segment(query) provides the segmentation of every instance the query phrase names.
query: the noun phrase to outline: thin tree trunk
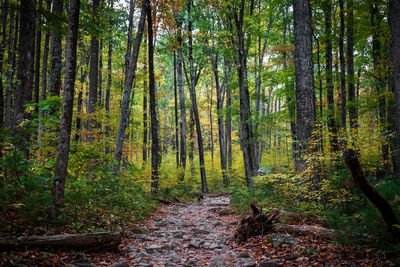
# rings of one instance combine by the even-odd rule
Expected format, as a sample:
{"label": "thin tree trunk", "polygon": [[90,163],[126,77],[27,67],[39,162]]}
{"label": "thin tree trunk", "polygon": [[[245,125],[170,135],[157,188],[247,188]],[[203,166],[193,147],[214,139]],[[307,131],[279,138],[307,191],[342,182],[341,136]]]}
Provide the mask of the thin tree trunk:
{"label": "thin tree trunk", "polygon": [[[192,43],[193,42],[192,37],[192,22],[189,18],[188,25],[189,53],[190,75],[190,84],[189,88],[192,105],[197,137],[199,154],[200,167],[201,181],[201,185],[202,193],[207,193],[208,191],[206,176],[205,170],[204,153],[203,141],[198,109],[197,105],[196,92],[196,86],[201,70],[198,70],[198,73],[195,73],[194,66],[193,52]],[[188,0],[188,13],[190,18],[192,0]]]}
{"label": "thin tree trunk", "polygon": [[226,111],[225,126],[225,151],[227,152],[226,156],[227,160],[227,167],[226,171],[231,171],[232,169],[232,151],[231,124],[231,104],[232,106],[231,90],[229,86],[228,75],[228,66],[229,64],[225,57],[224,60],[224,76],[226,96],[226,107],[227,113]]}
{"label": "thin tree trunk", "polygon": [[[1,21],[2,25],[1,34],[2,38],[2,42],[0,44],[0,74],[2,74],[3,66],[4,54],[5,48],[7,44],[7,34],[6,29],[7,25],[8,9],[8,0],[6,0],[2,3],[3,5],[1,14],[2,18]],[[0,77],[0,127],[4,127],[4,113],[5,109],[4,100],[4,94],[3,79],[4,78]],[[0,151],[0,155],[1,157],[1,153]]]}
{"label": "thin tree trunk", "polygon": [[[42,67],[41,87],[40,102],[44,101],[46,99],[47,89],[47,85],[48,81],[47,80],[48,64],[49,48],[50,38],[51,34],[50,31],[46,31],[45,36],[44,46],[43,50]],[[38,137],[38,142],[40,146],[41,142],[41,137],[43,133],[44,127],[42,120],[45,114],[43,110],[40,110],[39,113]],[[51,8],[51,1],[47,0],[47,8],[49,12]]]}
{"label": "thin tree trunk", "polygon": [[175,122],[175,141],[176,161],[176,166],[178,169],[180,164],[179,159],[179,134],[178,117],[178,113],[177,86],[177,74],[176,76],[177,69],[176,54],[176,50],[174,50],[174,102]]}
{"label": "thin tree trunk", "polygon": [[327,122],[329,134],[329,138],[332,152],[336,152],[338,150],[337,135],[337,131],[335,119],[334,95],[333,90],[334,90],[333,79],[332,56],[332,38],[331,40],[332,32],[331,22],[332,12],[332,5],[331,0],[327,0],[327,2],[324,2],[325,27],[325,42],[326,46],[325,50],[326,66],[326,72],[327,94],[327,101],[328,105],[327,118]]}
{"label": "thin tree trunk", "polygon": [[[178,34],[178,46],[177,51],[178,55],[177,66],[177,72],[178,88],[179,94],[180,116],[180,166],[183,167],[183,173],[179,176],[182,181],[184,178],[184,171],[186,167],[186,138],[187,134],[186,117],[186,111],[185,96],[183,80],[183,63],[182,38],[181,29]],[[177,25],[179,29],[183,25],[179,24],[181,25]]]}
{"label": "thin tree trunk", "polygon": [[[349,111],[350,125],[353,132],[357,129],[358,125],[357,105],[355,97],[354,73],[354,27],[353,4],[353,0],[348,0],[347,5],[347,67],[348,87],[348,91]],[[355,141],[355,137],[353,135],[353,142]]]}
{"label": "thin tree trunk", "polygon": [[[218,65],[218,61],[219,57],[217,51],[214,60],[211,56],[211,61],[215,79],[217,99],[218,131],[219,140],[220,156],[220,161],[223,180],[224,184],[227,185],[227,178],[226,174],[227,168],[227,157],[226,159],[227,152],[225,142],[224,124],[223,113],[223,105],[224,99],[222,85],[221,87],[219,80]],[[227,85],[226,68],[224,65],[224,86],[226,87]]]}
{"label": "thin tree trunk", "polygon": [[[39,110],[37,105],[39,102],[40,98],[39,93],[40,95],[40,86],[39,88],[40,82],[40,70],[41,50],[41,46],[42,34],[41,30],[42,18],[40,15],[38,19],[38,23],[36,35],[36,41],[35,64],[34,85],[34,102],[36,105],[35,112],[37,115]],[[42,0],[39,0],[39,10],[41,10],[42,6]]]}
{"label": "thin tree trunk", "polygon": [[[91,39],[90,52],[90,59],[89,82],[89,91],[88,108],[88,112],[89,118],[87,122],[87,129],[88,131],[87,142],[94,142],[93,130],[95,129],[95,121],[93,117],[96,107],[98,100],[97,98],[98,94],[98,83],[99,65],[98,67],[99,59],[99,41],[95,33],[92,33]],[[98,23],[99,19],[98,8],[99,8],[100,0],[92,0],[93,8],[92,19],[94,23]]]}
{"label": "thin tree trunk", "polygon": [[[110,96],[111,92],[112,74],[112,56],[113,42],[112,38],[113,26],[113,22],[112,17],[110,17],[109,26],[109,35],[108,52],[107,73],[108,71],[107,80],[107,87],[105,95],[105,102],[106,120],[107,120],[105,128],[105,133],[107,140],[108,138],[111,130],[110,125]],[[105,149],[105,153],[108,154],[112,151],[109,145],[107,145]],[[113,10],[113,7],[114,1],[112,0],[110,2],[110,10]]]}
{"label": "thin tree trunk", "polygon": [[142,150],[143,158],[143,163],[144,165],[147,161],[148,153],[147,155],[148,145],[148,109],[147,105],[148,99],[147,101],[148,89],[147,79],[146,77],[148,73],[147,58],[146,51],[147,53],[147,39],[145,34],[144,39],[144,43],[146,50],[144,57],[144,66],[143,71],[144,71],[143,92],[143,146]]}
{"label": "thin tree trunk", "polygon": [[60,214],[64,201],[64,190],[67,174],[68,159],[70,144],[70,140],[72,120],[73,110],[74,90],[76,71],[76,60],[77,42],[79,23],[80,0],[71,0],[69,8],[69,15],[68,32],[66,46],[66,60],[62,109],[60,131],[59,135],[58,148],[52,193],[53,199],[53,204],[50,213],[50,217],[53,219],[57,218]]}
{"label": "thin tree trunk", "polygon": [[[61,79],[62,57],[62,41],[60,31],[61,26],[60,25],[61,21],[55,20],[53,27],[55,27],[51,33],[50,40],[50,68],[49,72],[50,76],[49,91],[49,95],[56,96],[60,96],[61,86]],[[63,11],[63,0],[53,0],[52,14],[57,18],[61,18]],[[51,109],[51,114],[54,114],[55,110]]]}
{"label": "thin tree trunk", "polygon": [[13,117],[14,113],[12,109],[13,107],[13,83],[15,59],[15,50],[16,44],[14,39],[17,39],[15,35],[14,28],[16,25],[17,21],[15,18],[15,12],[11,11],[10,14],[10,22],[9,31],[7,61],[8,66],[7,75],[7,83],[5,103],[5,125],[8,129],[12,126],[13,122]]}
{"label": "thin tree trunk", "polygon": [[122,152],[125,135],[125,130],[127,126],[127,119],[129,112],[129,105],[132,87],[133,82],[135,75],[140,46],[144,29],[145,20],[146,16],[146,4],[142,5],[140,18],[136,35],[133,48],[133,52],[130,61],[129,59],[129,64],[124,87],[123,99],[121,105],[121,110],[119,122],[118,132],[116,141],[116,145],[114,153],[114,172],[118,173],[122,156]]}
{"label": "thin tree trunk", "polygon": [[[35,24],[36,25],[36,0],[27,0],[21,2],[20,23],[20,39],[18,53],[18,67],[17,78],[20,82],[17,85],[15,96],[15,126],[18,126],[25,119],[30,119],[28,114],[25,111],[25,104],[32,102],[33,77],[34,55]],[[30,134],[20,131],[22,139],[19,145],[21,150],[25,153],[27,159],[29,156],[29,151],[27,147],[30,141]]]}
{"label": "thin tree trunk", "polygon": [[319,40],[314,34],[314,39],[316,40],[317,50],[317,64],[318,72],[319,92],[319,107],[320,115],[319,119],[320,121],[319,128],[320,148],[322,153],[324,153],[323,138],[323,123],[322,125],[323,119],[323,101],[322,82],[321,68],[320,59],[320,47]]}
{"label": "thin tree trunk", "polygon": [[160,149],[158,127],[159,129],[157,114],[157,104],[155,83],[154,70],[154,54],[153,31],[152,12],[152,8],[149,0],[144,0],[146,1],[147,11],[148,39],[148,50],[149,72],[149,93],[151,125],[152,141],[151,157],[152,171],[152,180],[151,187],[153,191],[158,191],[158,185],[159,173],[158,169],[161,162],[160,153],[161,153]]}
{"label": "thin tree trunk", "polygon": [[103,39],[100,39],[99,46],[99,60],[98,67],[99,65],[98,76],[98,97],[97,97],[99,104],[100,107],[102,107],[104,103],[103,84],[103,77],[102,73],[103,65],[103,58],[102,53],[103,55]]}
{"label": "thin tree trunk", "polygon": [[346,65],[344,53],[344,42],[345,26],[344,11],[344,7],[343,0],[339,0],[340,14],[340,26],[339,47],[340,69],[341,98],[341,129],[346,132],[346,97],[347,99],[346,92],[346,81],[345,77],[346,73]]}
{"label": "thin tree trunk", "polygon": [[213,126],[212,109],[212,90],[210,90],[209,114],[210,128],[210,140],[211,158],[211,162],[213,166],[214,156],[214,149]]}
{"label": "thin tree trunk", "polygon": [[309,149],[309,138],[310,140],[316,119],[315,109],[315,105],[313,65],[312,42],[311,8],[309,0],[293,0],[294,24],[294,39],[295,49],[294,53],[295,67],[296,97],[296,112],[297,116],[296,125],[296,136],[297,146],[296,155],[294,160],[295,170],[299,172],[304,171],[307,167],[307,163],[304,157],[306,149]]}
{"label": "thin tree trunk", "polygon": [[238,15],[238,10],[235,10],[235,21],[237,36],[238,67],[237,67],[240,96],[240,122],[241,126],[240,137],[240,141],[243,154],[244,163],[247,186],[249,189],[253,187],[253,182],[252,177],[255,176],[258,168],[257,163],[255,149],[256,147],[253,141],[253,133],[251,119],[251,115],[249,95],[248,84],[247,82],[246,53],[244,42],[243,22],[245,1],[242,0],[240,6]]}
{"label": "thin tree trunk", "polygon": [[400,143],[399,139],[400,127],[400,2],[395,0],[389,0],[389,17],[388,19],[392,37],[390,45],[390,58],[392,65],[392,71],[391,85],[390,87],[394,93],[395,99],[395,105],[390,105],[391,107],[396,106],[396,112],[394,118],[394,125],[396,134],[394,138],[396,142],[392,142],[392,159],[394,170],[395,177],[400,178]]}

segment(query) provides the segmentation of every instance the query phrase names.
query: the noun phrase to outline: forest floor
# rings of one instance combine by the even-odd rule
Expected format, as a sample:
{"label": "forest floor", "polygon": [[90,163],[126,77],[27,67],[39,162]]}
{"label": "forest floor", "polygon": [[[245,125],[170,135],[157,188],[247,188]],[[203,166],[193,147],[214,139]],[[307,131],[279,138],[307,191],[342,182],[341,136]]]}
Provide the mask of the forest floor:
{"label": "forest floor", "polygon": [[396,266],[391,260],[385,258],[372,249],[358,249],[337,245],[329,239],[311,235],[294,235],[274,234],[283,236],[284,242],[271,242],[269,234],[251,238],[245,243],[239,244],[232,238],[240,220],[239,216],[229,212],[229,195],[207,195],[202,202],[180,203],[174,203],[160,207],[154,214],[139,225],[125,234],[117,251],[109,251],[80,253],[68,251],[51,252],[42,252],[35,250],[20,252],[0,252],[0,265],[4,266],[18,263],[22,266],[64,266],[70,264],[70,267],[77,266],[112,266],[116,267],[137,266],[251,266]]}

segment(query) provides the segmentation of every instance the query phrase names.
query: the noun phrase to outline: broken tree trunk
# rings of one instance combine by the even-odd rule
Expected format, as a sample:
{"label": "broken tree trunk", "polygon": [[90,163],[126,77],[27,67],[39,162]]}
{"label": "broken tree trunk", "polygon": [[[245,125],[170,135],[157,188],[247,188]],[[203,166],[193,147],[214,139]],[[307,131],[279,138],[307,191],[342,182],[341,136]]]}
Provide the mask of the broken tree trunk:
{"label": "broken tree trunk", "polygon": [[85,250],[92,250],[116,247],[121,243],[121,232],[95,232],[93,233],[77,234],[68,234],[45,236],[35,236],[12,238],[0,238],[0,250],[13,250],[19,248],[43,248],[62,249]]}
{"label": "broken tree trunk", "polygon": [[358,158],[357,152],[351,149],[344,150],[343,157],[345,162],[348,168],[355,183],[359,188],[366,196],[375,206],[380,212],[387,226],[388,231],[395,234],[399,237],[400,235],[399,231],[395,229],[395,225],[399,225],[399,223],[394,212],[389,203],[368,181],[365,176],[361,168]]}

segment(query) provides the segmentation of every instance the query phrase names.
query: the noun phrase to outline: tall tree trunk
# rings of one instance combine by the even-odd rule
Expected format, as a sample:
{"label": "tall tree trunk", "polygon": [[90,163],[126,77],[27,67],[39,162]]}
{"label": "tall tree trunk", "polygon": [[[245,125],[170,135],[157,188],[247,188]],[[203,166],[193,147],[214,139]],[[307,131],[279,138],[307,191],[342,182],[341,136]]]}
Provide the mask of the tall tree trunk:
{"label": "tall tree trunk", "polygon": [[[186,167],[186,138],[187,134],[186,117],[186,109],[185,96],[183,78],[183,63],[182,38],[182,34],[180,29],[178,35],[178,46],[177,50],[178,56],[177,74],[178,86],[179,97],[180,113],[180,123],[179,121],[180,127],[180,166],[184,169],[181,175],[179,176],[182,181],[184,178],[184,171]],[[179,29],[183,25],[181,24],[177,25]]]}
{"label": "tall tree trunk", "polygon": [[341,129],[346,132],[346,97],[347,99],[346,92],[346,82],[345,78],[346,72],[345,73],[346,66],[344,52],[344,42],[345,26],[344,11],[344,7],[343,0],[339,0],[340,14],[340,26],[339,47],[340,69],[340,74],[341,94],[340,92],[341,98]]}
{"label": "tall tree trunk", "polygon": [[123,99],[121,105],[121,109],[119,123],[118,132],[116,141],[116,145],[114,153],[114,161],[115,163],[113,169],[116,174],[119,170],[122,156],[122,152],[125,135],[125,131],[127,126],[128,121],[127,120],[129,112],[129,105],[132,87],[133,82],[135,75],[140,46],[144,29],[145,19],[146,18],[147,1],[144,1],[145,4],[142,5],[140,18],[136,35],[133,48],[133,52],[131,57],[129,61],[129,64],[124,86]]}
{"label": "tall tree trunk", "polygon": [[[358,125],[357,105],[355,97],[354,72],[354,18],[353,13],[354,9],[353,0],[348,0],[347,5],[347,67],[348,87],[348,91],[349,111],[350,125],[353,132],[357,129]],[[353,143],[355,140],[353,135]]]}
{"label": "tall tree trunk", "polygon": [[240,141],[243,154],[244,163],[247,187],[252,189],[253,185],[252,177],[255,176],[258,168],[257,163],[255,149],[256,147],[253,139],[253,135],[251,119],[251,113],[247,77],[246,60],[246,52],[244,42],[243,22],[245,1],[242,0],[239,9],[239,15],[237,10],[235,10],[235,22],[237,34],[237,44],[238,62],[237,67],[240,96],[240,122],[241,126],[240,130]]}
{"label": "tall tree trunk", "polygon": [[81,141],[82,143],[82,132],[81,134],[82,128],[82,117],[81,119],[82,114],[83,98],[84,85],[87,75],[86,67],[88,63],[89,57],[85,55],[82,54],[82,59],[83,61],[81,69],[81,76],[80,78],[81,88],[78,94],[77,105],[76,127],[76,133],[74,139],[76,141]]}
{"label": "tall tree trunk", "polygon": [[[99,68],[98,64],[99,54],[99,41],[97,37],[97,33],[93,32],[91,37],[90,52],[90,59],[89,82],[89,91],[88,108],[88,112],[89,118],[87,122],[87,129],[88,131],[87,142],[93,142],[94,140],[93,131],[95,127],[95,121],[93,117],[96,107],[98,100],[97,98],[98,94],[98,78]],[[92,19],[94,23],[98,23],[99,19],[98,8],[99,8],[100,0],[92,0],[93,8]]]}
{"label": "tall tree trunk", "polygon": [[[50,38],[51,34],[50,31],[46,31],[43,51],[42,66],[41,89],[40,100],[41,102],[45,100],[46,99],[47,89],[47,85],[48,81],[47,80],[48,64],[49,48]],[[44,126],[42,122],[42,118],[44,117],[44,111],[40,109],[39,114],[38,136],[38,140],[39,146],[41,143],[41,138],[44,128]],[[51,0],[47,0],[47,10],[50,11],[51,7]]]}
{"label": "tall tree trunk", "polygon": [[313,33],[315,41],[316,41],[317,49],[317,66],[318,72],[319,92],[319,113],[320,111],[319,118],[320,122],[318,126],[319,128],[320,148],[322,153],[324,153],[323,138],[323,100],[322,81],[321,69],[320,56],[320,45],[319,40]]}
{"label": "tall tree trunk", "polygon": [[135,2],[134,0],[130,0],[129,18],[128,27],[127,49],[125,55],[125,79],[126,79],[128,75],[128,71],[129,61],[131,56],[132,46],[132,39],[133,23],[133,19],[135,7]]}
{"label": "tall tree trunk", "polygon": [[[5,48],[7,44],[7,34],[6,30],[7,26],[8,8],[8,0],[3,1],[5,2],[2,1],[3,7],[2,6],[1,18],[2,16],[1,22],[2,26],[1,29],[1,33],[2,41],[0,44],[0,72],[2,75],[3,66],[4,54]],[[4,127],[4,109],[5,111],[4,98],[3,77],[0,77],[0,127]],[[1,157],[1,153],[0,151],[0,155]]]}
{"label": "tall tree trunk", "polygon": [[[105,133],[107,140],[108,138],[111,130],[110,125],[110,96],[111,92],[112,74],[112,57],[113,41],[112,37],[113,27],[113,21],[112,17],[110,17],[109,26],[109,35],[108,52],[107,73],[107,86],[105,96],[105,102],[106,120],[107,120],[105,128]],[[108,144],[105,149],[105,153],[108,154],[112,151],[109,145]],[[110,0],[110,10],[113,10],[114,0]]]}
{"label": "tall tree trunk", "polygon": [[226,96],[226,107],[225,130],[225,147],[227,162],[227,167],[226,171],[231,171],[232,169],[232,151],[231,124],[231,108],[232,102],[231,93],[231,89],[229,85],[228,76],[228,68],[230,73],[230,69],[228,66],[229,64],[225,57],[224,58],[224,76]]}
{"label": "tall tree trunk", "polygon": [[147,79],[146,77],[148,73],[147,58],[146,51],[147,53],[147,39],[145,34],[144,39],[144,43],[146,50],[144,56],[144,64],[143,69],[144,73],[143,90],[143,146],[142,151],[143,157],[142,155],[144,165],[147,161],[148,153],[147,155],[148,145],[148,109],[147,105],[148,99],[147,101],[148,89]]}
{"label": "tall tree trunk", "polygon": [[69,15],[68,32],[66,46],[66,61],[64,82],[63,99],[60,130],[59,136],[57,157],[56,162],[56,168],[55,172],[52,192],[53,198],[53,204],[51,209],[50,216],[53,219],[57,218],[60,214],[64,199],[64,190],[67,174],[68,159],[70,144],[70,140],[72,120],[73,110],[74,90],[76,71],[76,62],[77,40],[79,24],[79,18],[80,0],[71,0],[69,8]]}
{"label": "tall tree trunk", "polygon": [[294,24],[294,41],[295,49],[294,53],[295,67],[296,97],[296,112],[297,116],[296,125],[296,139],[297,143],[296,156],[294,160],[295,170],[299,172],[304,171],[307,167],[307,163],[304,157],[305,151],[309,149],[309,139],[311,138],[314,125],[316,120],[314,94],[313,56],[312,51],[312,36],[311,13],[310,0],[293,0]]}
{"label": "tall tree trunk", "polygon": [[395,124],[396,140],[394,144],[392,141],[392,159],[394,170],[395,176],[400,179],[400,168],[399,164],[400,150],[400,142],[398,141],[399,137],[400,129],[400,2],[395,0],[390,0],[389,3],[389,19],[388,19],[391,32],[390,54],[390,58],[392,65],[392,74],[391,87],[393,91],[395,96],[396,110],[395,121],[394,126]]}
{"label": "tall tree trunk", "polygon": [[13,85],[14,70],[15,60],[15,52],[16,44],[15,40],[17,37],[15,36],[14,27],[16,27],[17,20],[15,18],[15,12],[11,11],[10,14],[10,22],[9,31],[7,61],[8,66],[7,75],[7,83],[5,103],[5,125],[8,129],[12,126],[13,122],[14,113],[12,109],[13,107],[13,89],[12,91]]}
{"label": "tall tree trunk", "polygon": [[336,152],[338,150],[337,135],[337,131],[335,118],[334,95],[333,75],[332,58],[332,29],[331,25],[332,5],[331,0],[327,0],[324,4],[325,26],[325,42],[326,46],[325,50],[326,66],[326,73],[327,95],[328,110],[327,122],[329,134],[329,138],[332,152]]}
{"label": "tall tree trunk", "polygon": [[[36,36],[36,45],[35,60],[35,64],[34,85],[34,103],[38,104],[40,99],[39,93],[40,95],[40,86],[39,88],[40,82],[40,70],[41,50],[41,46],[42,34],[41,29],[42,19],[41,15],[40,17],[36,19],[38,20]],[[41,10],[42,8],[42,0],[39,0],[39,5],[38,9]],[[38,105],[36,105],[35,112],[37,115],[39,110]]]}
{"label": "tall tree trunk", "polygon": [[[196,92],[196,86],[201,70],[198,70],[198,73],[195,73],[194,67],[193,50],[192,44],[193,40],[192,33],[192,22],[189,18],[188,25],[189,53],[190,75],[190,84],[189,88],[192,105],[193,112],[196,129],[199,153],[200,168],[201,180],[201,187],[202,193],[207,193],[208,189],[205,170],[204,153],[203,141],[198,109],[197,105]],[[192,0],[188,0],[188,13],[190,18],[190,16]]]}
{"label": "tall tree trunk", "polygon": [[99,65],[98,76],[98,97],[97,97],[99,104],[99,106],[103,106],[104,102],[103,85],[103,77],[102,73],[103,65],[103,55],[102,57],[103,51],[103,39],[100,39],[99,46],[99,60],[98,67]]}
{"label": "tall tree trunk", "polygon": [[213,125],[212,108],[212,90],[210,90],[209,108],[209,112],[210,130],[210,140],[211,158],[211,162],[213,166],[214,156],[214,148]]}
{"label": "tall tree trunk", "polygon": [[176,160],[176,164],[178,169],[180,164],[179,159],[179,134],[178,117],[178,113],[177,86],[177,76],[176,74],[177,70],[176,51],[175,49],[174,52],[174,102],[175,122],[175,144]]}
{"label": "tall tree trunk", "polygon": [[[373,75],[375,79],[375,88],[377,92],[378,98],[378,114],[380,126],[381,135],[388,139],[390,138],[387,134],[386,108],[385,89],[386,85],[385,80],[383,76],[384,70],[381,66],[384,66],[384,62],[382,59],[381,44],[380,37],[381,39],[380,33],[382,30],[382,21],[383,17],[379,15],[379,8],[378,10],[379,1],[375,0],[371,3],[371,14],[372,36],[372,45],[373,67],[374,65]],[[383,168],[386,173],[389,174],[389,146],[387,142],[383,142],[381,148],[383,163]]]}
{"label": "tall tree trunk", "polygon": [[[61,23],[60,18],[63,13],[63,0],[54,0],[53,2],[52,13],[54,17],[58,18],[53,25],[53,29],[51,33],[50,40],[50,67],[49,72],[50,76],[49,91],[49,95],[56,96],[60,96],[61,86],[61,79],[62,57],[62,50],[61,27]],[[51,109],[51,114],[54,114],[55,110]]]}
{"label": "tall tree trunk", "polygon": [[149,81],[150,113],[151,121],[152,145],[151,153],[152,175],[152,180],[151,187],[153,191],[158,190],[158,185],[159,173],[158,169],[161,162],[160,153],[161,153],[160,149],[158,129],[159,128],[157,114],[157,104],[155,83],[154,70],[154,54],[153,31],[152,12],[152,8],[149,0],[144,0],[146,1],[147,11],[148,38],[148,50],[149,72]]}
{"label": "tall tree trunk", "polygon": [[[20,34],[18,54],[18,66],[17,79],[20,81],[17,85],[15,96],[15,126],[18,126],[25,119],[30,119],[28,114],[25,111],[25,104],[30,103],[32,99],[33,80],[34,52],[35,27],[36,23],[36,0],[27,0],[21,2],[20,23]],[[21,150],[24,152],[26,157],[29,158],[29,151],[27,147],[30,141],[30,134],[21,129],[20,133],[22,138],[19,145]]]}
{"label": "tall tree trunk", "polygon": [[[224,124],[223,113],[223,101],[224,103],[223,89],[219,82],[218,61],[219,57],[217,51],[214,60],[211,55],[211,61],[215,79],[217,99],[217,112],[218,118],[217,116],[218,128],[219,143],[220,153],[220,161],[223,181],[227,186],[227,178],[226,174],[227,168],[227,160],[226,156],[227,154],[225,142]],[[225,88],[228,81],[226,77],[224,77],[224,84]],[[226,71],[224,66],[224,68],[224,74]]]}

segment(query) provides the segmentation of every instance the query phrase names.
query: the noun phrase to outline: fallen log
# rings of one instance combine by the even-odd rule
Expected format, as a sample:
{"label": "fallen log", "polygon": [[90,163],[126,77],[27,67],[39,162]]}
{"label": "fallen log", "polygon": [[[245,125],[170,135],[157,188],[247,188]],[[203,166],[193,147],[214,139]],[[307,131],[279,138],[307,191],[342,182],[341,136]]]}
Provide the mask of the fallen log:
{"label": "fallen log", "polygon": [[92,232],[94,233],[74,234],[51,235],[47,236],[32,236],[12,238],[0,238],[0,250],[9,250],[29,248],[44,248],[61,249],[84,250],[93,250],[116,247],[117,248],[121,241],[121,232]]}
{"label": "fallen log", "polygon": [[292,234],[314,234],[319,236],[332,237],[335,231],[333,229],[329,229],[324,227],[307,225],[296,225],[280,224],[276,224],[275,226],[274,224],[274,229],[279,232],[284,232]]}

